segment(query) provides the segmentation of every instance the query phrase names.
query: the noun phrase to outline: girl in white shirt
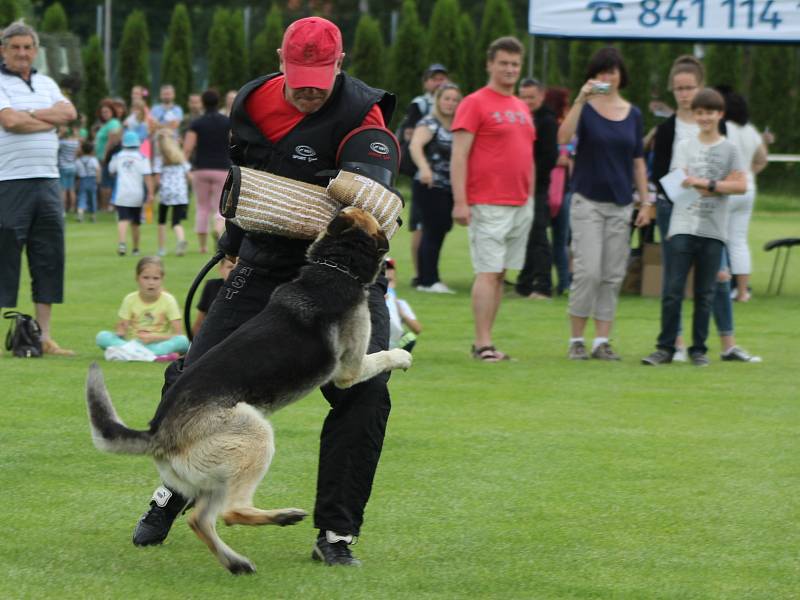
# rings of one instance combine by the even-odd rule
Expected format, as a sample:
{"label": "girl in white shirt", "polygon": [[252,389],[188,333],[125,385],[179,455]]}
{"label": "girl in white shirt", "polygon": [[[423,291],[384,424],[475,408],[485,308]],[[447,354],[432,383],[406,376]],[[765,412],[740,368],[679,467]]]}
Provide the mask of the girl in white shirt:
{"label": "girl in white shirt", "polygon": [[747,239],[756,193],[755,175],[765,168],[767,163],[767,150],[761,135],[749,121],[747,102],[741,95],[732,92],[726,95],[726,137],[737,149],[746,167],[747,189],[746,194],[729,196],[728,249],[732,273],[736,278],[736,301],[746,302],[750,299],[749,284],[752,267],[751,255]]}

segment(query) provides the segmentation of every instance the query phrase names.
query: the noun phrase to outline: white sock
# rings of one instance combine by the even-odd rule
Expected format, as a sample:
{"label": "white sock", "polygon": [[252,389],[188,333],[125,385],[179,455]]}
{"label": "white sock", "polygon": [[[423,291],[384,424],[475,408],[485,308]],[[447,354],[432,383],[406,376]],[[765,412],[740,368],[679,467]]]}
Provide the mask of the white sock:
{"label": "white sock", "polygon": [[593,341],[592,347],[592,351],[596,350],[600,345],[604,343],[608,343],[608,338],[604,337],[596,337]]}
{"label": "white sock", "polygon": [[351,544],[353,540],[353,536],[349,534],[347,535],[341,535],[326,529],[326,538],[328,542],[332,544],[340,541],[344,541],[348,544]]}
{"label": "white sock", "polygon": [[570,340],[570,345],[571,345],[577,342],[584,343],[584,338],[582,337],[571,337]]}

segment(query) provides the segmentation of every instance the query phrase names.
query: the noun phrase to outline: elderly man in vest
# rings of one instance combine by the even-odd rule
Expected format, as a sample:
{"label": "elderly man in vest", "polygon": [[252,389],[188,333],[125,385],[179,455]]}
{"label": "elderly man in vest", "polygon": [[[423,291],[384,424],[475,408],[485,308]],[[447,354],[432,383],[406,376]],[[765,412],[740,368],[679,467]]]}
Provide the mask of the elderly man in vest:
{"label": "elderly man in vest", "polygon": [[57,162],[58,142],[56,127],[76,120],[76,110],[52,79],[36,72],[32,65],[38,51],[38,36],[33,29],[20,20],[4,28],[2,35],[3,62],[0,66],[0,307],[16,307],[20,281],[22,249],[26,249],[36,316],[41,328],[44,354],[73,356],[73,351],[61,348],[52,338],[50,330],[52,305],[63,302],[65,252],[63,207],[60,196]]}
{"label": "elderly man in vest", "polygon": [[[324,187],[337,167],[338,148],[351,132],[365,126],[384,127],[394,109],[395,97],[342,73],[342,34],[332,22],[312,16],[292,23],[286,31],[279,52],[281,72],[264,76],[243,85],[231,109],[231,157],[234,164]],[[387,373],[343,391],[327,385],[322,391],[331,408],[322,429],[314,522],[319,531],[311,557],[328,565],[360,565],[349,548],[359,533],[380,455],[390,408]],[[236,283],[236,289],[226,294],[224,287],[211,309],[184,362],[191,363],[263,309],[276,286],[294,278],[305,261],[309,240],[241,230],[229,221],[219,247],[228,255],[239,259],[227,281]],[[162,485],[155,493],[149,510],[141,519],[134,534],[135,545],[161,544],[175,518],[190,500]],[[388,348],[389,318],[384,299],[386,280],[382,277],[368,290],[372,329],[369,352]],[[167,372],[167,382],[179,375],[175,367]]]}

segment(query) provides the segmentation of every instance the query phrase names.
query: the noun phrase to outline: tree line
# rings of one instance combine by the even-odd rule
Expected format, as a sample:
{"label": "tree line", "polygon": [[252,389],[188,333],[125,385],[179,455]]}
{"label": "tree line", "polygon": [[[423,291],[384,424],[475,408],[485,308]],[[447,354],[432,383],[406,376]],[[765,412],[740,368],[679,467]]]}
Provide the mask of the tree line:
{"label": "tree line", "polygon": [[[400,108],[421,91],[421,74],[429,63],[445,63],[452,79],[468,93],[485,84],[485,50],[491,40],[504,35],[516,35],[529,46],[522,1],[518,0],[398,0],[369,4],[376,9],[358,16],[353,27],[343,27],[347,56],[344,69],[372,85],[396,92]],[[114,56],[117,94],[125,96],[133,85],[153,86],[150,55],[153,46],[161,46],[157,81],[173,83],[179,103],[185,104],[187,95],[205,85],[222,91],[236,89],[249,79],[278,70],[277,53],[285,26],[299,15],[291,9],[297,2],[273,2],[260,22],[251,23],[249,36],[245,34],[244,10],[232,1],[228,7],[206,5],[201,8],[212,12],[205,39],[198,40],[193,29],[199,7],[194,3],[174,5],[161,45],[150,38],[150,19],[146,10],[135,10],[126,15]],[[702,47],[709,85],[726,84],[749,98],[752,119],[760,128],[769,127],[776,135],[775,151],[798,151],[800,147],[800,45],[707,44]],[[631,76],[625,96],[642,108],[649,126],[658,120],[647,109],[650,100],[657,99],[672,103],[666,80],[673,59],[679,55],[696,51],[692,43],[598,40],[535,40],[532,54],[526,57],[525,73],[530,72],[549,85],[565,86],[574,93],[581,86],[589,57],[598,48],[611,43],[621,48]],[[110,92],[103,70],[104,58],[100,40],[92,35],[82,49],[81,105],[85,113],[92,114],[99,100]],[[37,26],[44,33],[68,32],[67,13],[58,1],[47,6]],[[20,15],[16,0],[0,0],[0,24],[9,22]],[[346,2],[317,3],[328,17],[339,23],[337,10],[344,12],[356,10]]]}

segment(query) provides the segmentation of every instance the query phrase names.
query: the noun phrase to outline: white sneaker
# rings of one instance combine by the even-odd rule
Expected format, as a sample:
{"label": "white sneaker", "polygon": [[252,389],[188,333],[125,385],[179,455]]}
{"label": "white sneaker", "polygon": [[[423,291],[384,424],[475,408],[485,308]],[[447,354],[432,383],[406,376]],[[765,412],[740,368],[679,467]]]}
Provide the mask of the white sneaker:
{"label": "white sneaker", "polygon": [[688,362],[688,356],[686,348],[678,348],[672,357],[672,362],[679,362],[684,363]]}
{"label": "white sneaker", "polygon": [[445,294],[455,294],[456,292],[448,287],[442,282],[440,281],[428,286],[419,285],[415,287],[417,291],[432,293]]}
{"label": "white sneaker", "polygon": [[157,256],[160,257],[165,257],[167,253],[165,248],[159,248],[157,252]]}

